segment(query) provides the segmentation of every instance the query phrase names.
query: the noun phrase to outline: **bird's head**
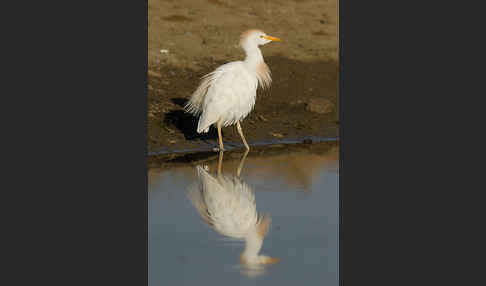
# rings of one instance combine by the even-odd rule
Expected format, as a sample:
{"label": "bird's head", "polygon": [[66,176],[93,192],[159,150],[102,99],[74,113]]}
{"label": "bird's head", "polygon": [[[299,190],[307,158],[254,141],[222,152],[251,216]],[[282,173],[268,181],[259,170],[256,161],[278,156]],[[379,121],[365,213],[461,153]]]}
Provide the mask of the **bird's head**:
{"label": "bird's head", "polygon": [[249,46],[259,46],[264,45],[273,41],[281,41],[280,39],[272,36],[267,35],[267,34],[260,30],[255,29],[251,29],[251,30],[246,31],[241,35],[240,40],[240,44],[242,47]]}

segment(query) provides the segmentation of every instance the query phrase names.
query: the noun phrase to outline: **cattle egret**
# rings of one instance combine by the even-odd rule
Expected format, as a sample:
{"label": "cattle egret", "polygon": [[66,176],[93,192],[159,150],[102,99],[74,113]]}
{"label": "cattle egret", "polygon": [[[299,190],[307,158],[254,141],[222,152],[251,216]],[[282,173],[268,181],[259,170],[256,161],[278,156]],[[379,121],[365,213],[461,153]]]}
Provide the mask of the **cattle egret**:
{"label": "cattle egret", "polygon": [[[196,210],[205,222],[217,232],[232,239],[243,240],[246,242],[244,251],[240,254],[240,262],[246,266],[254,266],[277,263],[280,259],[258,254],[262,246],[263,241],[268,231],[271,220],[269,216],[257,212],[254,194],[250,187],[239,178],[239,174],[236,176],[221,175],[222,150],[220,152],[220,158],[218,168],[218,177],[217,179],[212,176],[201,166],[197,166],[198,180],[199,185],[194,185],[190,187],[188,196]],[[249,151],[247,150],[238,169],[238,174]]]}
{"label": "cattle egret", "polygon": [[221,127],[237,124],[238,131],[247,150],[249,150],[249,147],[244,136],[240,123],[250,112],[254,107],[258,85],[265,89],[269,87],[271,83],[271,73],[263,58],[259,46],[264,45],[273,41],[282,41],[278,38],[267,35],[261,30],[252,29],[243,33],[240,38],[240,45],[245,52],[246,56],[245,61],[238,61],[230,62],[219,67],[212,72],[202,77],[201,82],[185,106],[186,111],[196,116],[200,115],[197,128],[197,133],[206,133],[211,125],[215,124],[218,130],[219,150],[224,151],[223,140],[222,142]]}

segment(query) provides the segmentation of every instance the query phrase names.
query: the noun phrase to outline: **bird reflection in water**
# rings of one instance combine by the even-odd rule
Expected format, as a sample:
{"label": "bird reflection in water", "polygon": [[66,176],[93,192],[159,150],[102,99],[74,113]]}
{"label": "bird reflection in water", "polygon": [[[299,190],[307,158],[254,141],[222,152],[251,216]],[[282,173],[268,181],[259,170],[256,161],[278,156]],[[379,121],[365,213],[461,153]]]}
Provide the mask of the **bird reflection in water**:
{"label": "bird reflection in water", "polygon": [[281,259],[259,254],[264,239],[268,232],[271,221],[270,215],[257,212],[254,193],[252,189],[239,178],[248,152],[248,149],[242,157],[235,176],[226,174],[222,176],[222,170],[223,152],[219,152],[219,157],[217,173],[217,179],[208,173],[208,167],[197,166],[198,183],[189,187],[189,198],[195,208],[204,221],[217,232],[222,235],[232,239],[245,241],[245,247],[243,251],[240,255],[240,266],[242,273],[250,277],[258,276],[264,273],[264,269],[265,265],[277,263]]}

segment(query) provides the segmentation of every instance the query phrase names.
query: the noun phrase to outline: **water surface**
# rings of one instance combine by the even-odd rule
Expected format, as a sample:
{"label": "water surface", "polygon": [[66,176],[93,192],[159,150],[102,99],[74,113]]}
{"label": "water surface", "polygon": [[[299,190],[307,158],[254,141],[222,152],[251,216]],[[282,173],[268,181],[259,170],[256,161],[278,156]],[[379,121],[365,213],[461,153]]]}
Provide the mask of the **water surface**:
{"label": "water surface", "polygon": [[[189,189],[199,186],[201,179],[198,175],[197,164],[188,164],[179,168],[149,169],[149,285],[338,285],[338,163],[337,148],[332,148],[327,153],[315,154],[306,151],[263,157],[250,153],[243,162],[235,157],[243,157],[243,153],[229,155],[225,152],[221,162],[221,175],[228,179],[248,187],[254,195],[257,212],[271,216],[271,223],[259,254],[281,259],[279,263],[257,267],[248,267],[240,263],[240,254],[245,247],[245,241],[239,241],[223,235],[206,223],[191,202],[188,196]],[[198,165],[207,170],[210,180],[218,181],[218,159]],[[231,185],[221,185],[229,190]]]}

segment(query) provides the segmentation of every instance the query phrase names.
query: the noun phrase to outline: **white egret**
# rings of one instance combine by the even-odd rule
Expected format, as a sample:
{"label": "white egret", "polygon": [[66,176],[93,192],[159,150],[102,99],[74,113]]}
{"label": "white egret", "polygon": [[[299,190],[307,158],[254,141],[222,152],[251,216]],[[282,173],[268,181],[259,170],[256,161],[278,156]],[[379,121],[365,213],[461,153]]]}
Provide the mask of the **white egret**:
{"label": "white egret", "polygon": [[259,47],[273,41],[282,41],[278,38],[267,35],[261,30],[252,29],[243,33],[240,38],[240,45],[246,53],[246,57],[244,61],[238,61],[230,62],[219,67],[214,71],[204,76],[199,85],[185,106],[186,111],[196,116],[200,114],[197,130],[198,133],[206,133],[211,125],[215,124],[218,130],[219,146],[219,151],[224,151],[221,129],[223,127],[236,124],[238,131],[247,150],[250,150],[243,133],[240,123],[250,112],[254,107],[258,85],[265,89],[269,87],[271,83],[270,71],[264,60]]}
{"label": "white egret", "polygon": [[237,177],[233,176],[221,176],[222,151],[220,151],[218,170],[218,179],[214,178],[201,166],[196,167],[198,172],[199,184],[190,187],[188,196],[196,210],[206,223],[219,233],[232,239],[243,240],[246,242],[244,251],[240,254],[240,261],[243,265],[250,266],[254,266],[277,263],[280,259],[258,254],[262,246],[264,238],[268,232],[269,226],[271,221],[270,216],[257,213],[254,193],[249,186],[239,179],[239,175],[248,151],[247,150],[240,164]]}

